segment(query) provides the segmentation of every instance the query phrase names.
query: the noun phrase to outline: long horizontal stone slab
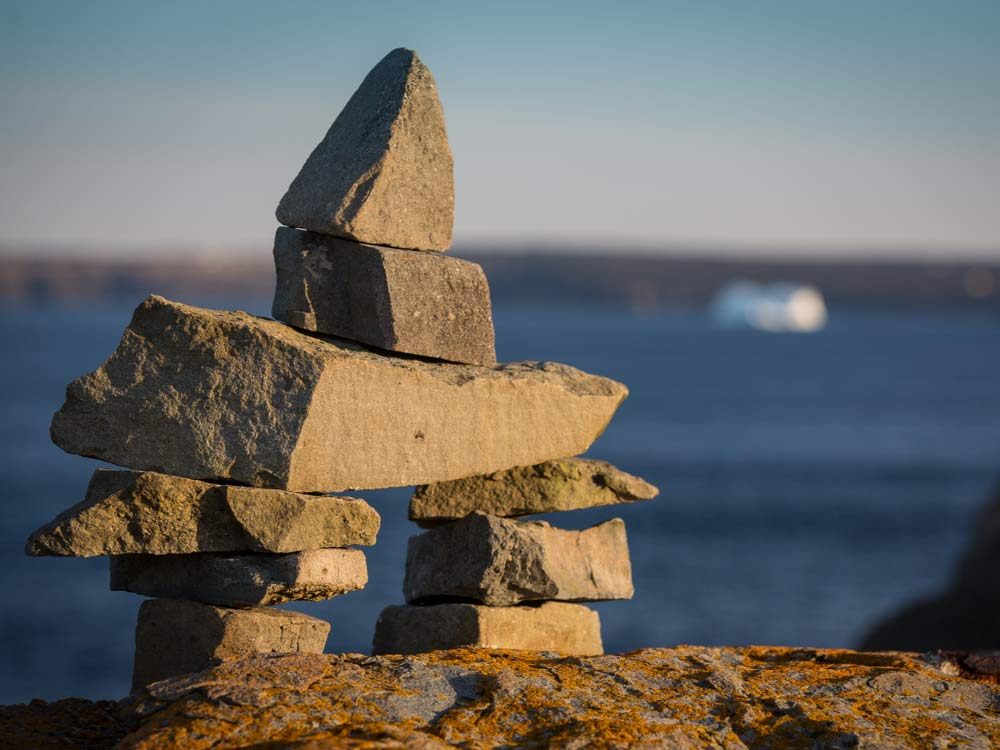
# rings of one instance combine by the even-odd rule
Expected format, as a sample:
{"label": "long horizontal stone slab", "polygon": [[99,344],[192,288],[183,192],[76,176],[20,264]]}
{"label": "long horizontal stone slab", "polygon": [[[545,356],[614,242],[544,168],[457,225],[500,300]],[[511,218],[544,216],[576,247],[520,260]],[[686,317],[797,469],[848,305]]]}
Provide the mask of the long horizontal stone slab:
{"label": "long horizontal stone slab", "polygon": [[409,518],[424,526],[463,517],[477,510],[492,515],[507,517],[572,510],[654,499],[660,492],[655,486],[604,461],[580,458],[561,458],[530,466],[517,467],[503,471],[421,486],[415,490],[409,505]]}
{"label": "long horizontal stone slab", "polygon": [[294,612],[259,607],[247,609],[222,608],[195,602],[171,599],[150,599],[140,605],[135,636],[135,651],[132,686],[136,689],[167,677],[200,671],[224,661],[243,658],[258,653],[298,653],[319,654],[323,652],[330,629],[328,622]]}
{"label": "long horizontal stone slab", "polygon": [[613,519],[582,531],[561,530],[543,522],[521,522],[478,513],[410,538],[408,546],[404,591],[406,602],[415,603],[448,600],[470,600],[493,606],[503,606],[538,600],[584,601],[631,598],[634,593],[624,521]]}
{"label": "long horizontal stone slab", "polygon": [[353,549],[313,549],[284,555],[204,553],[177,555],[119,555],[110,557],[110,588],[146,596],[189,600],[229,607],[241,607],[273,605],[295,600],[319,601],[364,588],[367,582],[367,571],[364,553]]}
{"label": "long horizontal stone slab", "polygon": [[33,533],[26,544],[26,554],[88,557],[103,555],[140,554],[178,554],[202,552],[261,552],[284,553],[316,548],[374,545],[381,521],[377,512],[361,499],[308,495],[285,491],[215,484],[160,473],[98,469],[92,477],[85,499]]}
{"label": "long horizontal stone slab", "polygon": [[537,606],[492,607],[462,603],[453,603],[428,606],[389,606],[382,611],[376,625],[373,646],[373,654],[413,654],[454,648],[475,647],[553,652],[569,655],[589,656],[603,653],[598,613],[582,605],[557,602],[550,602]]}
{"label": "long horizontal stone slab", "polygon": [[340,336],[382,349],[490,367],[496,363],[494,332],[489,289],[485,274],[479,264],[438,254],[363,244],[310,232],[281,227],[276,232],[274,248],[276,286],[272,309],[273,317],[301,329]]}
{"label": "long horizontal stone slab", "polygon": [[514,363],[491,368],[430,362],[377,354],[358,345],[302,333],[280,323],[242,313],[205,310],[152,296],[138,307],[115,353],[96,371],[69,384],[65,402],[52,422],[51,437],[63,450],[134,468],[210,480],[224,479],[256,486],[318,492],[424,484],[491,472],[583,452],[604,429],[628,391],[622,384],[555,363]]}

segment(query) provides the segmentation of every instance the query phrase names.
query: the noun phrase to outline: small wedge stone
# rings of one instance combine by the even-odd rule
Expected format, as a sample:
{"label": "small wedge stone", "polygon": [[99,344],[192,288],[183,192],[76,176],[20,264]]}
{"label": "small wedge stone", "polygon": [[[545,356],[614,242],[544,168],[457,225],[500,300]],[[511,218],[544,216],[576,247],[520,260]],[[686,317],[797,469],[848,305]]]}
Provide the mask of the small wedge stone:
{"label": "small wedge stone", "polygon": [[273,317],[298,328],[343,337],[388,350],[483,366],[496,364],[490,296],[486,277],[479,264],[440,255],[358,243],[280,226],[275,236],[274,255],[277,281],[272,310]]}
{"label": "small wedge stone", "polygon": [[513,363],[486,368],[377,354],[359,345],[303,333],[281,323],[241,313],[204,310],[152,296],[138,307],[116,351],[98,370],[71,383],[63,406],[53,419],[51,437],[62,449],[131,468],[202,479],[309,492],[395,487],[456,479],[583,452],[599,436],[628,392],[622,384],[552,362]]}
{"label": "small wedge stone", "polygon": [[582,605],[549,602],[538,606],[493,607],[461,603],[444,604],[429,606],[390,606],[383,610],[376,624],[372,654],[413,654],[445,649],[469,647],[542,651],[581,656],[601,655],[603,651],[598,613]]}
{"label": "small wedge stone", "polygon": [[120,555],[110,557],[110,586],[112,590],[127,591],[146,596],[189,600],[228,607],[241,607],[273,605],[295,600],[325,600],[344,593],[362,589],[368,581],[364,552],[351,549],[313,549],[284,555],[203,553],[179,555]]}
{"label": "small wedge stone", "polygon": [[281,200],[276,213],[279,223],[363,242],[403,248],[444,251],[451,245],[454,210],[453,160],[446,133],[444,114],[433,75],[411,50],[400,48],[389,53],[371,70],[309,157]]}
{"label": "small wedge stone", "polygon": [[562,458],[522,467],[450,481],[420,486],[415,491],[409,504],[409,518],[425,526],[463,517],[477,510],[492,515],[509,517],[580,509],[652,499],[660,493],[656,487],[604,461],[580,458]]}
{"label": "small wedge stone", "polygon": [[188,601],[169,599],[146,600],[140,607],[135,637],[135,654],[132,687],[136,689],[170,676],[200,671],[225,660],[239,659],[257,653],[322,653],[330,630],[330,625],[324,621],[298,613],[261,607],[248,609],[229,609]]}
{"label": "small wedge stone", "polygon": [[378,513],[363,500],[341,497],[306,495],[284,491],[214,484],[160,473],[98,469],[92,477],[85,500],[64,512],[32,534],[26,545],[26,554],[88,557],[103,555],[140,554],[178,554],[202,552],[261,552],[284,553],[317,548],[374,544],[381,523]]}
{"label": "small wedge stone", "polygon": [[624,521],[613,519],[582,531],[556,529],[544,522],[522,522],[476,513],[463,519],[436,528],[409,539],[403,595],[408,603],[450,600],[470,600],[492,606],[504,606],[538,600],[583,601],[631,598],[634,593]]}

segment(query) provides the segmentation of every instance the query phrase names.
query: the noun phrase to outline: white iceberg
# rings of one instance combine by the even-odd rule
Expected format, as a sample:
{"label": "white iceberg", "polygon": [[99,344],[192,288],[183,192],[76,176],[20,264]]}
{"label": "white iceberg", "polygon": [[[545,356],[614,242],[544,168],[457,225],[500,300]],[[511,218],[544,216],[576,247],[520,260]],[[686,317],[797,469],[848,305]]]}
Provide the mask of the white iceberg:
{"label": "white iceberg", "polygon": [[725,286],[716,294],[709,308],[711,316],[718,322],[727,326],[749,326],[756,329],[772,332],[814,332],[822,329],[827,323],[827,309],[822,294],[813,286],[790,283],[760,284],[748,281],[736,281]]}

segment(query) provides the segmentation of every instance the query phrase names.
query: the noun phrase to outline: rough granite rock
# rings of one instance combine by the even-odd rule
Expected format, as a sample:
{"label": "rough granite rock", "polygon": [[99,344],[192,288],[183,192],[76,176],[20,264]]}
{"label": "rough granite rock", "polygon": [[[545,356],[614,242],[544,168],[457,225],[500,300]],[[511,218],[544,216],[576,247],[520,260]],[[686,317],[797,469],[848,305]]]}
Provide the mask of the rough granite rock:
{"label": "rough granite rock", "polygon": [[282,199],[276,213],[279,223],[362,242],[404,248],[444,251],[451,245],[454,210],[453,160],[446,133],[444,114],[432,74],[412,51],[400,48],[392,51],[371,70],[310,156]]}
{"label": "rough granite rock", "polygon": [[119,555],[110,557],[110,586],[112,590],[127,591],[146,596],[190,600],[227,607],[242,607],[272,605],[294,600],[322,600],[364,588],[367,582],[367,570],[364,552],[352,549],[313,549],[284,555],[207,553],[176,555]]}
{"label": "rough granite rock", "polygon": [[603,430],[628,391],[622,384],[555,363],[514,363],[490,369],[379,355],[355,344],[304,334],[282,324],[243,313],[203,310],[152,296],[138,307],[115,353],[95,372],[70,383],[64,405],[54,417],[50,434],[63,450],[134,468],[204,479],[224,479],[259,486],[318,492],[413,485],[496,471],[584,451]]}
{"label": "rough granite rock", "polygon": [[527,466],[418,487],[410,501],[409,518],[425,525],[463,517],[477,510],[497,516],[509,517],[595,507],[652,499],[660,493],[656,487],[603,461],[580,458],[562,458]]}
{"label": "rough granite rock", "polygon": [[484,366],[496,364],[494,332],[489,289],[483,269],[476,263],[440,255],[358,243],[280,226],[275,236],[274,255],[277,281],[272,310],[273,317],[301,329],[344,337],[386,350]]}
{"label": "rough granite rock", "polygon": [[240,747],[309,749],[498,747],[597,748],[675,748],[685,750],[867,749],[952,748],[986,750],[1000,746],[1000,688],[959,674],[956,663],[936,656],[783,648],[715,648],[686,646],[588,658],[467,649],[410,656],[315,655],[259,656],[224,663],[201,673],[172,678],[138,691],[120,704],[71,700],[0,708],[0,734],[9,748],[103,750],[118,741],[119,750],[203,750]]}
{"label": "rough granite rock", "polygon": [[132,554],[179,554],[199,552],[239,552],[243,551],[284,553],[316,548],[374,544],[380,524],[379,514],[362,500],[343,497],[323,497],[276,490],[220,485],[158,473],[98,469],[91,479],[85,500],[69,509],[32,534],[25,548],[28,555],[90,556]]}
{"label": "rough granite rock", "polygon": [[299,653],[322,654],[331,627],[327,622],[295,612],[259,607],[247,609],[230,609],[195,602],[170,599],[145,600],[140,607],[135,636],[135,654],[132,685],[134,689],[168,677],[203,670],[222,661],[243,658],[258,653]]}
{"label": "rough granite rock", "polygon": [[463,603],[451,603],[422,606],[390,606],[383,609],[376,624],[373,645],[373,654],[412,654],[461,647],[478,647],[542,651],[574,655],[594,655],[603,653],[598,613],[582,605],[557,602],[546,602],[537,606],[527,605],[507,607],[497,607]]}
{"label": "rough granite rock", "polygon": [[683,646],[669,649],[646,649],[622,656],[563,657],[522,652],[464,649],[411,656],[312,655],[255,656],[150,685],[119,703],[73,699],[0,707],[0,733],[6,748],[104,750],[117,742],[119,750],[205,750],[222,747],[275,747],[304,749],[361,748],[541,747],[556,748],[682,748],[686,750],[762,750],[782,748],[957,748],[983,750],[1000,746],[1000,688],[963,669],[964,658],[771,647],[719,648]]}
{"label": "rough granite rock", "polygon": [[408,603],[428,603],[439,601],[469,600],[492,606],[504,606],[533,601],[586,601],[631,598],[634,593],[625,525],[621,519],[613,519],[582,531],[557,529],[544,522],[523,522],[477,513],[409,538],[403,592]]}

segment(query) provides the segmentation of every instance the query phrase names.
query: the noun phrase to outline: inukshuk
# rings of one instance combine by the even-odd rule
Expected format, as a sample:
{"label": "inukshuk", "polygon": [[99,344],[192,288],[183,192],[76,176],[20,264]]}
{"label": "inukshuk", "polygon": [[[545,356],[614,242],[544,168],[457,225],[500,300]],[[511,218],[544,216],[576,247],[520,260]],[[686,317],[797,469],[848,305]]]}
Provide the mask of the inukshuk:
{"label": "inukshuk", "polygon": [[[398,48],[370,72],[308,159],[279,204],[274,253],[277,281],[271,320],[243,313],[202,309],[152,296],[138,306],[116,350],[100,368],[68,385],[65,403],[52,420],[51,437],[64,450],[129,468],[96,471],[85,500],[31,535],[26,550],[33,555],[111,556],[111,587],[153,597],[140,606],[133,686],[258,652],[322,652],[330,626],[318,619],[266,607],[280,602],[329,597],[365,586],[365,557],[353,546],[374,544],[380,518],[365,501],[331,494],[344,491],[426,484],[416,497],[432,497],[488,476],[509,488],[544,461],[583,453],[604,429],[628,391],[619,383],[555,363],[496,364],[488,285],[479,265],[440,254],[450,246],[454,209],[453,166],[434,78],[413,52]],[[574,605],[531,606],[535,601],[599,599],[631,594],[623,528],[618,520],[578,534],[502,518],[535,511],[544,492],[536,482],[520,509],[486,501],[488,492],[445,501],[427,520],[463,519],[429,532],[448,542],[439,552],[454,555],[487,539],[486,555],[513,555],[514,564],[475,587],[463,570],[449,583],[418,540],[412,546],[406,596],[419,602],[462,598],[493,606],[503,621],[481,614],[486,607],[466,607],[482,625],[471,629],[445,605],[389,608],[378,623],[377,649],[411,651],[450,645],[518,646],[581,653],[601,650],[596,616]],[[611,485],[633,480],[612,470],[581,474],[571,501],[556,493],[565,508],[650,495],[648,488],[624,494]],[[515,577],[522,561],[533,577],[527,583]]]}

